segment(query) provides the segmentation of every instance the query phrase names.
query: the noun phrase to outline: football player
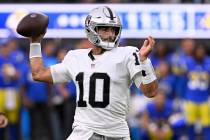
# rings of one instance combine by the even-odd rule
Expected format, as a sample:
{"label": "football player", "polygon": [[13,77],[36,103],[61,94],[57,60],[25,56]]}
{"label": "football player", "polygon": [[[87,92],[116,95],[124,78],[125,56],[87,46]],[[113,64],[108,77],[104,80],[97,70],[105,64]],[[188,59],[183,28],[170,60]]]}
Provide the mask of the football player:
{"label": "football player", "polygon": [[186,74],[186,80],[187,78],[186,85],[185,100],[184,109],[187,121],[189,128],[189,140],[195,140],[196,137],[195,128],[196,125],[199,121],[202,127],[203,137],[204,140],[209,140],[210,138],[210,108],[208,100],[209,99],[210,91],[209,93],[210,87],[210,63],[209,59],[206,54],[205,46],[201,45],[199,45],[195,47],[195,48],[193,57],[191,57],[185,60],[187,65]]}
{"label": "football player", "polygon": [[155,91],[157,88],[156,76],[151,62],[148,58],[148,56],[152,50],[155,43],[154,39],[151,37],[145,40],[143,45],[139,51],[136,47],[129,46],[123,47],[118,47],[122,26],[119,17],[113,10],[106,6],[102,7],[99,7],[92,10],[87,17],[85,23],[85,29],[88,39],[95,47],[88,49],[81,49],[69,51],[62,62],[47,68],[44,67],[42,57],[40,43],[44,35],[37,37],[30,37],[30,50],[29,54],[32,73],[34,80],[52,83],[59,83],[66,82],[70,80],[73,80],[77,88],[77,105],[74,120],[73,131],[67,140],[86,140],[105,139],[126,140],[130,140],[129,129],[126,120],[126,114],[128,110],[129,96],[129,87],[133,80],[139,89],[141,89],[145,96],[150,98],[155,96]]}

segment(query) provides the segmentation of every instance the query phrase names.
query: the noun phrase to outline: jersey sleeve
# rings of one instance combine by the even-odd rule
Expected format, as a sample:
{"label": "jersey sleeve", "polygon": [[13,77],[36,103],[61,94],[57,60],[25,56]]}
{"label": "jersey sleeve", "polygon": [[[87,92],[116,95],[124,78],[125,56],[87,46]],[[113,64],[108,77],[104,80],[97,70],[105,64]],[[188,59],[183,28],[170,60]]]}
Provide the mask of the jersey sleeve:
{"label": "jersey sleeve", "polygon": [[142,82],[141,75],[140,71],[139,73],[138,73],[134,76],[133,80],[137,88],[138,87],[139,87]]}
{"label": "jersey sleeve", "polygon": [[[126,61],[126,66],[128,70],[130,77],[131,81],[132,79],[133,81],[135,76],[135,78],[141,76],[140,72],[141,72],[140,62],[138,52],[139,52],[138,48],[133,47],[129,47],[129,51],[128,51],[129,53],[127,54]],[[138,76],[136,76],[134,75],[138,74]],[[139,78],[138,82],[140,80]]]}
{"label": "jersey sleeve", "polygon": [[51,73],[53,81],[53,83],[63,83],[68,81],[72,79],[71,73],[70,73],[68,68],[71,67],[71,52],[68,52],[68,53],[65,57],[63,61],[61,63],[50,66]]}

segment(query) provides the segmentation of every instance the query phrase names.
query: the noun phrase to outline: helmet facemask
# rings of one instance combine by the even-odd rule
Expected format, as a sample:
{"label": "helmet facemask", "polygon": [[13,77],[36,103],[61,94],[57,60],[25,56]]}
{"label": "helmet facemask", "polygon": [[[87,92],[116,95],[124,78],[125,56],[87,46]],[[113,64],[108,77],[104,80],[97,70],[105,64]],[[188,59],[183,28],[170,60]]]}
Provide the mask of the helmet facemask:
{"label": "helmet facemask", "polygon": [[[95,29],[95,31],[98,35],[99,42],[98,46],[99,46],[105,49],[109,50],[113,48],[118,46],[117,42],[118,44],[119,42],[119,32],[121,27],[104,26],[103,26],[97,26]],[[101,34],[99,34],[98,30],[101,28],[107,28],[109,27],[113,28],[113,29],[115,33],[113,36],[109,36],[108,38],[103,38],[103,35]]]}
{"label": "helmet facemask", "polygon": [[[106,50],[110,50],[119,45],[119,41],[121,33],[121,30],[122,28],[120,20],[118,16],[115,12],[111,11],[112,12],[112,18],[109,16],[108,16],[111,9],[108,10],[108,7],[98,7],[100,8],[93,9],[87,17],[85,23],[85,29],[87,36],[87,37],[89,40],[93,45],[101,47]],[[98,28],[102,28],[100,27],[105,27],[103,28],[109,27],[113,27],[115,31],[115,36],[113,40],[112,41],[108,40],[104,40],[100,37],[102,36],[98,34]]]}

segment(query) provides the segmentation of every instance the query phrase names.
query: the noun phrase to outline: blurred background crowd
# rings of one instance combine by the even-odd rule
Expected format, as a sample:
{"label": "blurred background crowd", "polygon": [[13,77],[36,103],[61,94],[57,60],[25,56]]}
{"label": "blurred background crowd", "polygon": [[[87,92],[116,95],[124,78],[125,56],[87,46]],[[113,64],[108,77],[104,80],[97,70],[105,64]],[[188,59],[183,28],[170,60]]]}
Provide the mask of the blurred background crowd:
{"label": "blurred background crowd", "polygon": [[[130,110],[128,114],[128,122],[131,132],[131,136],[132,140],[188,140],[192,139],[201,140],[210,140],[210,111],[209,107],[210,63],[210,48],[207,44],[208,40],[195,40],[187,38],[178,40],[158,40],[155,49],[150,57],[156,71],[159,83],[158,95],[153,99],[146,98],[133,84],[131,87],[131,93]],[[9,125],[4,129],[0,129],[0,139],[5,140],[64,140],[70,133],[75,109],[76,89],[72,81],[65,84],[50,85],[43,83],[33,81],[30,70],[29,65],[28,51],[29,47],[29,41],[25,39],[9,38],[0,40],[0,111],[5,112],[9,120]],[[58,63],[63,59],[68,50],[84,48],[90,48],[91,44],[85,39],[44,39],[42,45],[42,49],[45,66],[49,66]],[[132,39],[122,39],[120,46],[132,45],[138,47],[144,40]]]}

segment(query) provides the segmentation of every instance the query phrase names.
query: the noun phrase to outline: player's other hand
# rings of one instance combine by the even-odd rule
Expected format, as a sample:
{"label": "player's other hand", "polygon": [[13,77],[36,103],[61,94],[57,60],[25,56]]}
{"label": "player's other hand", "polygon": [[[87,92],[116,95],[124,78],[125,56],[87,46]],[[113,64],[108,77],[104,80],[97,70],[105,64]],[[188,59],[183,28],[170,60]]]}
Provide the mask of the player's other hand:
{"label": "player's other hand", "polygon": [[8,120],[4,114],[0,114],[0,128],[2,128],[6,127],[7,123],[8,125]]}
{"label": "player's other hand", "polygon": [[149,36],[144,42],[144,43],[139,52],[140,60],[141,61],[142,61],[146,60],[149,55],[151,52],[155,43],[155,41],[153,37]]}
{"label": "player's other hand", "polygon": [[38,35],[40,36],[35,36],[29,37],[30,43],[40,43],[42,40],[46,32],[45,33]]}

